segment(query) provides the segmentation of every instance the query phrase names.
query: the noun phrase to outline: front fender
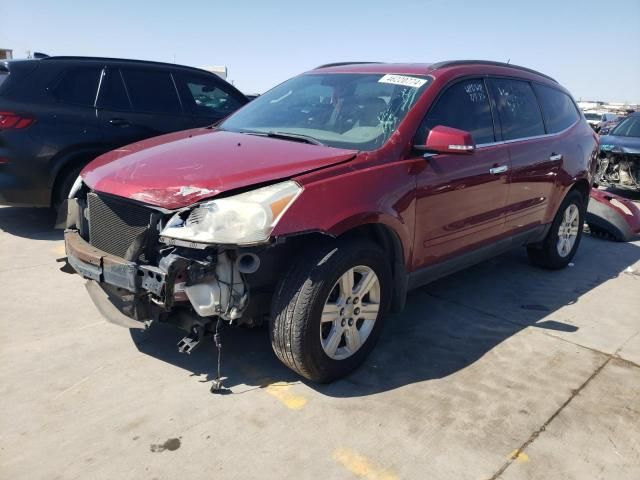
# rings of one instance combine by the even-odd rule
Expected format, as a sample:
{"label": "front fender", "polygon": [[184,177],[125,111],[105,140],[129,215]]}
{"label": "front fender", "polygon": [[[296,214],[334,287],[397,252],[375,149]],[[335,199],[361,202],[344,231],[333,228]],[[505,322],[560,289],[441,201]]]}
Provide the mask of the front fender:
{"label": "front fender", "polygon": [[416,179],[410,168],[412,161],[386,163],[370,167],[348,171],[307,183],[304,177],[296,178],[305,187],[303,192],[287,211],[274,230],[273,236],[289,235],[307,231],[319,231],[334,236],[338,236],[358,227],[369,224],[382,224],[391,229],[399,238],[405,255],[405,265],[409,268],[413,250]]}

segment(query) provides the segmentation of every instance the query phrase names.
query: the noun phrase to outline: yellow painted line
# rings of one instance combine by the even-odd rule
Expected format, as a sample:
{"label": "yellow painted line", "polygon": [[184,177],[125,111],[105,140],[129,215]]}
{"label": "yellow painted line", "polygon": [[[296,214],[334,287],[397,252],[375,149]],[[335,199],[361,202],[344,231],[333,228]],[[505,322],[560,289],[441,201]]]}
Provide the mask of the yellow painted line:
{"label": "yellow painted line", "polygon": [[517,450],[514,450],[509,456],[509,458],[518,462],[524,463],[529,461],[529,457],[525,452]]}
{"label": "yellow painted line", "polygon": [[358,477],[368,480],[397,480],[397,476],[388,470],[381,468],[366,457],[349,449],[343,448],[339,448],[333,451],[333,458],[345,468]]}
{"label": "yellow painted line", "polygon": [[276,382],[268,384],[264,387],[264,391],[266,392],[280,401],[288,408],[294,410],[298,410],[303,409],[307,402],[307,398],[301,395],[292,392],[292,386],[285,382]]}
{"label": "yellow painted line", "polygon": [[62,257],[66,256],[65,246],[64,243],[61,243],[57,245],[52,249],[53,253],[55,253],[57,257]]}

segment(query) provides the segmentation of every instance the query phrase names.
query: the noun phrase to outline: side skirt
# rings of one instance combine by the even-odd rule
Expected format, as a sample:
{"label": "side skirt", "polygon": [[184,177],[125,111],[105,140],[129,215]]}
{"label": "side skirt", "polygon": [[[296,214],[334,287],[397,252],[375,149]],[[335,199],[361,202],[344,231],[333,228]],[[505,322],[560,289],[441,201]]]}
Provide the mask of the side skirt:
{"label": "side skirt", "polygon": [[422,286],[446,276],[501,254],[514,248],[541,241],[545,237],[550,225],[544,224],[527,230],[478,248],[472,251],[457,255],[453,258],[427,266],[409,274],[409,290]]}

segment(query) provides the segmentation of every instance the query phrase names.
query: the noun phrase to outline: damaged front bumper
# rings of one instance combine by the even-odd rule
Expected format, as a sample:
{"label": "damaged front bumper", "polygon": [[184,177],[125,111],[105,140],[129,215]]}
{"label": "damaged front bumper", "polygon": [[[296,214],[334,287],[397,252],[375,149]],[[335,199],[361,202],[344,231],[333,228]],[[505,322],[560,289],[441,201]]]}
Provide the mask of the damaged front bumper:
{"label": "damaged front bumper", "polygon": [[168,253],[161,255],[157,266],[123,259],[98,249],[82,238],[76,229],[67,229],[64,234],[67,262],[76,272],[88,280],[87,289],[92,299],[105,318],[113,323],[129,328],[145,328],[154,320],[164,321],[169,319],[185,330],[191,330],[194,325],[206,326],[216,317],[230,322],[241,318],[248,303],[248,291],[243,274],[248,264],[248,255],[256,262],[260,262],[255,255],[245,253],[237,257],[229,251],[201,253],[200,258],[190,258],[177,253],[172,248]]}

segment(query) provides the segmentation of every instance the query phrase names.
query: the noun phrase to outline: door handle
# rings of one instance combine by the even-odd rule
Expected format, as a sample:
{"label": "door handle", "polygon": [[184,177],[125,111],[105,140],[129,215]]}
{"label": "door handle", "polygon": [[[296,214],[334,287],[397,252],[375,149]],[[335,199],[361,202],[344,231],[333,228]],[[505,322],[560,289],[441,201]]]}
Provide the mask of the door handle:
{"label": "door handle", "polygon": [[112,126],[119,127],[125,127],[129,126],[129,124],[125,119],[119,118],[113,118],[109,120],[109,122]]}
{"label": "door handle", "polygon": [[508,171],[508,166],[504,165],[496,167],[494,167],[490,168],[489,170],[490,174],[495,175],[497,175]]}
{"label": "door handle", "polygon": [[563,156],[564,155],[560,154],[552,153],[549,158],[550,161],[558,161],[562,160]]}

